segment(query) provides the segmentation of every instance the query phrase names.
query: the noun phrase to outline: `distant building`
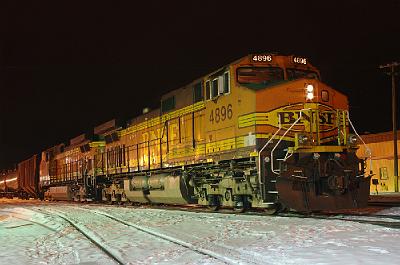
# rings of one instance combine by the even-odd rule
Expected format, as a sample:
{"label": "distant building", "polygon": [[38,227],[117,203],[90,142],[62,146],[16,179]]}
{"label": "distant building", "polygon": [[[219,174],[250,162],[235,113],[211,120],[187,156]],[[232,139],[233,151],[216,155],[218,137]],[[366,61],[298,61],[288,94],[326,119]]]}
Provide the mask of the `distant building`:
{"label": "distant building", "polygon": [[[392,131],[388,132],[363,135],[361,136],[364,141],[371,151],[372,155],[372,170],[375,175],[371,178],[371,189],[370,187],[371,194],[376,194],[376,190],[380,193],[391,192],[395,192],[395,186],[399,187],[400,182],[396,185],[396,180],[394,176],[394,165],[393,142],[393,135]],[[368,155],[368,153],[365,146],[361,142],[357,155],[361,158],[366,158]],[[400,158],[400,131],[397,131],[397,137],[398,155]],[[372,180],[377,179],[378,184],[374,186]],[[368,172],[370,168],[370,160],[368,160],[367,165]]]}

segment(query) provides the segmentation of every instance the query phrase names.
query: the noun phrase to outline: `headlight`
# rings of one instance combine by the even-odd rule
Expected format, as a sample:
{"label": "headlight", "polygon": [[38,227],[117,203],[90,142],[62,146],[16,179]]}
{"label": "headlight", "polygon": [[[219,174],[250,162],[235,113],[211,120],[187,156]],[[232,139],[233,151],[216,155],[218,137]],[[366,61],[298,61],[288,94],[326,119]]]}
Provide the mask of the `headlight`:
{"label": "headlight", "polygon": [[355,135],[349,135],[348,139],[348,143],[352,145],[355,145],[357,142],[357,136]]}
{"label": "headlight", "polygon": [[312,100],[314,97],[314,86],[311,84],[307,84],[305,88],[306,92],[306,99],[308,100]]}
{"label": "headlight", "polygon": [[309,92],[307,92],[306,99],[308,100],[312,100],[314,98],[314,94]]}

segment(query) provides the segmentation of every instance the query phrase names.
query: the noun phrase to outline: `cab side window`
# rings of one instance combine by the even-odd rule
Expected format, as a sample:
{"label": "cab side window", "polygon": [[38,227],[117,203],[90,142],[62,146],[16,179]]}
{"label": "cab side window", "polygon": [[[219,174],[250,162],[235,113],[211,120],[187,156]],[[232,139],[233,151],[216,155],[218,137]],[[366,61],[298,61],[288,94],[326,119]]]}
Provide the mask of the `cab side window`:
{"label": "cab side window", "polygon": [[206,100],[210,100],[216,97],[230,93],[230,81],[229,72],[225,72],[222,74],[217,76],[213,76],[213,78],[205,81],[205,88]]}
{"label": "cab side window", "polygon": [[223,76],[223,86],[224,84],[223,88],[225,89],[223,89],[223,93],[226,94],[230,93],[230,87],[229,72],[225,72]]}
{"label": "cab side window", "polygon": [[173,97],[170,97],[164,100],[162,100],[161,104],[161,108],[163,114],[164,113],[174,109],[175,107],[175,96],[171,96]]}
{"label": "cab side window", "polygon": [[193,103],[196,103],[203,100],[203,90],[202,83],[200,82],[198,83],[196,83],[193,87]]}
{"label": "cab side window", "polygon": [[210,100],[211,98],[211,91],[210,82],[208,79],[206,82],[206,100]]}
{"label": "cab side window", "polygon": [[213,98],[217,97],[219,93],[217,92],[219,92],[218,85],[218,78],[212,80],[211,90],[212,94],[211,92],[212,98]]}

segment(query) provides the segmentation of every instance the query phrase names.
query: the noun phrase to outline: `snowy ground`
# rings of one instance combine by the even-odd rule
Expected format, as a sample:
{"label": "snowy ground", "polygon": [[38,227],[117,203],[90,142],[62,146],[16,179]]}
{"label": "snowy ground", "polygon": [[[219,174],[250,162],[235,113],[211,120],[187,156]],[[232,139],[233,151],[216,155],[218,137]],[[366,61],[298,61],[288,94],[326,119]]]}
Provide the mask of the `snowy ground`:
{"label": "snowy ground", "polygon": [[[112,207],[110,206],[43,203],[34,201],[0,200],[0,264],[119,264],[60,216],[60,215],[74,222],[85,232],[111,252],[123,264],[341,264],[398,264],[400,257],[400,230],[375,225],[336,220],[323,220],[304,218],[199,213],[157,209]],[[379,213],[400,216],[400,208],[392,208]],[[108,218],[106,214],[117,219]],[[122,219],[125,223],[117,222]]]}

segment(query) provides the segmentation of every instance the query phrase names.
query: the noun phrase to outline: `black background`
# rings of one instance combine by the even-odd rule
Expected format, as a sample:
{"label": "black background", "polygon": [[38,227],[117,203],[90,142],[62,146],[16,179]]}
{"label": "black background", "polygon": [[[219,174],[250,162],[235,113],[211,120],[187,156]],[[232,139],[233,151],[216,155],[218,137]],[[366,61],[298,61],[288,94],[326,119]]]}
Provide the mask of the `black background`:
{"label": "black background", "polygon": [[278,1],[176,1],[31,1],[16,1],[0,2],[0,167],[9,166],[57,143],[65,142],[103,122],[115,118],[129,119],[139,114],[143,108],[157,106],[161,95],[217,68],[249,53],[262,52],[276,52],[308,57],[311,63],[320,68],[323,81],[349,96],[352,119],[360,132],[379,132],[391,130],[391,79],[378,68],[380,64],[400,60],[400,1]]}

